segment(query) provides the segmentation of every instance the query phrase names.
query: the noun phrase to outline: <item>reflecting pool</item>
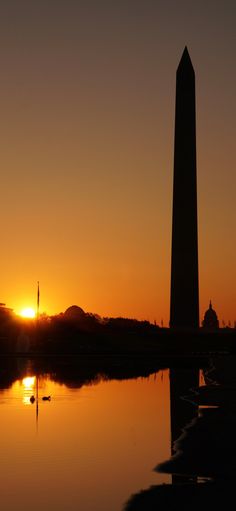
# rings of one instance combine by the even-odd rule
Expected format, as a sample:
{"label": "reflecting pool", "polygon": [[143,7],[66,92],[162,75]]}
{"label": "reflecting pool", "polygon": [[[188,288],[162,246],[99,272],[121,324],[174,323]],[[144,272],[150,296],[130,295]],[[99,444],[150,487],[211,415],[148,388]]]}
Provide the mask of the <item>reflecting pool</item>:
{"label": "reflecting pool", "polygon": [[0,482],[1,508],[5,511],[48,510],[67,511],[121,511],[131,495],[151,486],[170,482],[172,476],[153,471],[157,465],[171,456],[170,388],[169,369],[159,370],[147,377],[123,378],[110,377],[97,373],[95,377],[80,377],[80,369],[66,367],[60,374],[55,370],[42,369],[35,371],[34,364],[24,360],[14,362],[14,370],[8,370],[7,362],[1,360],[0,388],[1,462],[2,466]]}

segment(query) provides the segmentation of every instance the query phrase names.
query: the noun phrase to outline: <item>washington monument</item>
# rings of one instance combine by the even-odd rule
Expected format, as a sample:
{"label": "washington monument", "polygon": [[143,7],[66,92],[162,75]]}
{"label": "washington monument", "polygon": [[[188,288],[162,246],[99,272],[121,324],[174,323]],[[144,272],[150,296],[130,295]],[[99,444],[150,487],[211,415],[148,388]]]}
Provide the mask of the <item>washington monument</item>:
{"label": "washington monument", "polygon": [[187,48],[185,48],[177,70],[176,81],[175,139],[174,152],[174,175],[173,198],[172,239],[171,284],[170,327],[184,329],[195,329],[199,327],[199,300],[198,277],[198,242],[197,219],[197,193],[196,170],[196,127],[195,104],[195,74]]}

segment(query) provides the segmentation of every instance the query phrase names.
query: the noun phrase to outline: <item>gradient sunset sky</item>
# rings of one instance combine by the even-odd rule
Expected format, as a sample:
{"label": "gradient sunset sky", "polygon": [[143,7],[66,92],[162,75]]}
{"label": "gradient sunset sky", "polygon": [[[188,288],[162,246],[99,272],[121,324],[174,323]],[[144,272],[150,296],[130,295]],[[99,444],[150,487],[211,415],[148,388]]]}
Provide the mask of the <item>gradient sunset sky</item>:
{"label": "gradient sunset sky", "polygon": [[51,314],[63,311],[73,303],[104,316],[122,316],[161,321],[167,326],[169,321],[171,233],[175,87],[175,73],[185,45],[189,50],[196,74],[199,238],[200,320],[211,299],[220,319],[233,322],[236,317],[235,221],[236,217],[236,36],[236,1],[142,0],[8,0],[0,3],[0,124],[1,256],[0,299],[18,312],[23,306],[36,306],[37,279],[41,288],[41,310]]}

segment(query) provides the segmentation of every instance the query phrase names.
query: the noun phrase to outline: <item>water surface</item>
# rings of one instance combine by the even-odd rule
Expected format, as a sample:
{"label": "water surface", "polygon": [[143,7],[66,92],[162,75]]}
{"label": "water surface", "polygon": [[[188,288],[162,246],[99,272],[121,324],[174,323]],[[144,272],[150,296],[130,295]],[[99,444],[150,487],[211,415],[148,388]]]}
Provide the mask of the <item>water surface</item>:
{"label": "water surface", "polygon": [[[44,510],[71,511],[77,509],[85,511],[121,511],[130,496],[151,485],[170,482],[170,476],[152,471],[156,465],[169,457],[171,453],[170,430],[169,370],[161,371],[148,377],[119,380],[97,377],[95,381],[84,383],[80,381],[65,384],[52,375],[40,374],[37,378],[33,371],[27,367],[18,378],[12,381],[1,380],[0,400],[1,454],[2,469],[0,483],[1,504],[3,511],[34,509],[34,511]],[[37,394],[36,385],[38,381],[38,411],[36,402],[30,403],[30,397]],[[42,396],[51,396],[51,401],[43,401]]]}

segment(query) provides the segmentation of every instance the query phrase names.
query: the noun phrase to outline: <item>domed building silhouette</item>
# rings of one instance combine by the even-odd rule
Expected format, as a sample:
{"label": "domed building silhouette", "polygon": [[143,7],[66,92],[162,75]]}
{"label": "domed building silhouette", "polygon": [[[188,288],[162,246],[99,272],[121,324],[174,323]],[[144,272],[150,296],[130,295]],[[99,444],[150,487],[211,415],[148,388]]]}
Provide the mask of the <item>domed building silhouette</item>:
{"label": "domed building silhouette", "polygon": [[76,305],[73,305],[66,309],[66,310],[64,313],[64,317],[65,317],[70,320],[80,320],[85,318],[86,314],[83,310],[83,309]]}
{"label": "domed building silhouette", "polygon": [[211,300],[209,306],[209,307],[205,313],[204,318],[202,323],[202,327],[205,329],[210,330],[214,330],[219,328],[219,321],[217,315],[215,311],[212,307],[212,305]]}

